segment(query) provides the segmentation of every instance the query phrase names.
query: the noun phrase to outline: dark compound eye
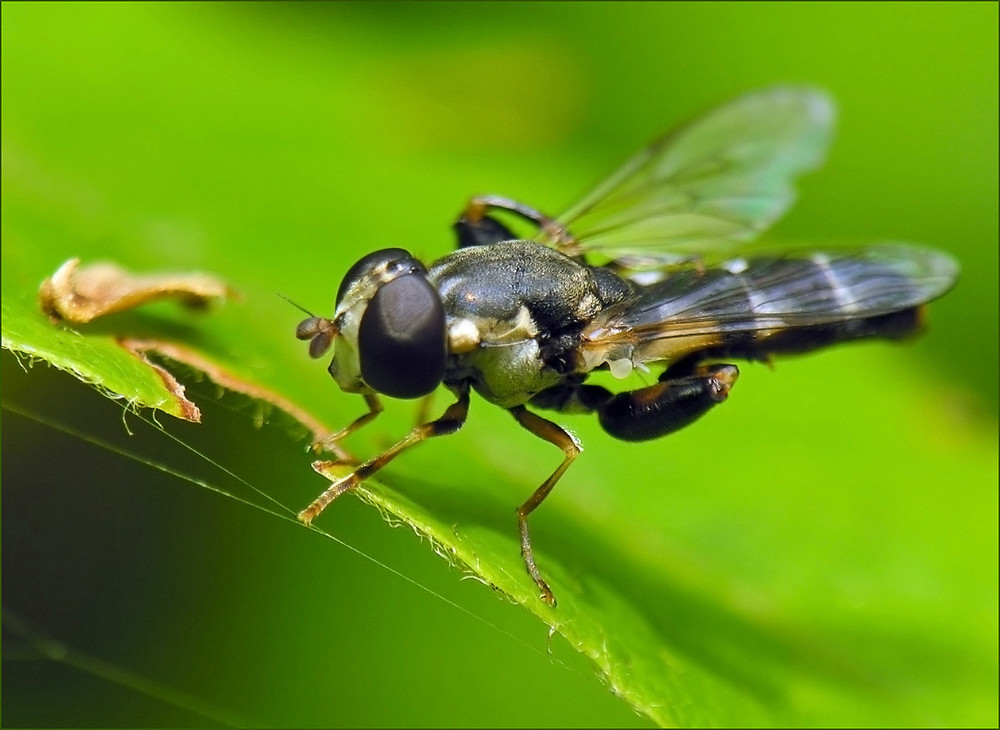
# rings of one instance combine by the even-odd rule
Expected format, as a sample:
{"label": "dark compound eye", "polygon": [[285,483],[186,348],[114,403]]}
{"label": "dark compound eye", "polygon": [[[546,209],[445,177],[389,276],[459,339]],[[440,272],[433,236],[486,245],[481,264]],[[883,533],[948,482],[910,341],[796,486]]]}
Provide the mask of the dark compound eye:
{"label": "dark compound eye", "polygon": [[362,258],[350,268],[343,278],[337,293],[335,306],[339,306],[344,295],[351,285],[363,278],[371,272],[381,266],[393,262],[398,262],[413,271],[423,270],[422,265],[411,256],[406,250],[398,248],[389,248],[373,252]]}
{"label": "dark compound eye", "polygon": [[362,379],[379,393],[398,398],[417,398],[431,393],[444,378],[446,354],[445,313],[439,295],[421,274],[402,276],[380,287],[369,303],[360,321],[358,333],[358,348]]}

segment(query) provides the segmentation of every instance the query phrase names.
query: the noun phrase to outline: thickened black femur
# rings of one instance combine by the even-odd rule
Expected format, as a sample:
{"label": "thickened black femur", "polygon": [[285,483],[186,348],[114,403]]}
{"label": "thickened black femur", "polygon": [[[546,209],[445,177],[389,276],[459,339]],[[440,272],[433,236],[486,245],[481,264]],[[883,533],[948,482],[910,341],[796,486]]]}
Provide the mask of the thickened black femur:
{"label": "thickened black femur", "polygon": [[358,349],[362,378],[370,387],[387,396],[399,398],[419,398],[432,392],[444,377],[446,361],[446,328],[444,308],[437,292],[421,273],[401,276],[381,286],[370,301],[360,321],[358,333]]}

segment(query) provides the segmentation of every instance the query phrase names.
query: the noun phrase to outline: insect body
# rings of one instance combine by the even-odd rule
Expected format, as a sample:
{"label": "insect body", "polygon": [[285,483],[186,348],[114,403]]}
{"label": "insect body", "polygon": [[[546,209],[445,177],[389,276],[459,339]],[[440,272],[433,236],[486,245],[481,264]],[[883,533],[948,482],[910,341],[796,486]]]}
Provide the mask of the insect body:
{"label": "insect body", "polygon": [[[521,426],[562,449],[564,461],[517,511],[523,560],[543,599],[554,606],[555,597],[535,564],[526,518],[542,502],[581,449],[573,436],[527,407],[596,414],[603,428],[614,437],[634,441],[658,438],[690,423],[727,398],[739,372],[729,359],[768,361],[774,355],[804,352],[835,343],[868,338],[899,339],[920,331],[922,305],[945,292],[957,277],[957,265],[945,254],[909,246],[884,245],[848,252],[737,255],[736,245],[751,240],[793,202],[792,179],[821,162],[832,129],[832,106],[824,95],[811,90],[778,88],[742,97],[652,144],[563,216],[553,219],[519,202],[492,196],[473,198],[455,225],[460,249],[425,267],[402,248],[385,249],[365,256],[347,272],[339,289],[333,318],[310,317],[299,325],[297,337],[308,340],[314,358],[335,347],[329,371],[342,390],[363,395],[370,411],[320,445],[330,448],[382,411],[378,394],[399,398],[422,398],[443,384],[457,399],[440,418],[419,426],[400,442],[335,483],[298,516],[309,523],[336,497],[355,487],[412,444],[458,430],[466,420],[471,390],[510,412]],[[585,381],[592,372],[606,369],[619,378],[650,365],[664,368],[654,384],[621,394]],[[496,215],[497,211],[527,219],[538,228],[534,239],[518,239]]]}

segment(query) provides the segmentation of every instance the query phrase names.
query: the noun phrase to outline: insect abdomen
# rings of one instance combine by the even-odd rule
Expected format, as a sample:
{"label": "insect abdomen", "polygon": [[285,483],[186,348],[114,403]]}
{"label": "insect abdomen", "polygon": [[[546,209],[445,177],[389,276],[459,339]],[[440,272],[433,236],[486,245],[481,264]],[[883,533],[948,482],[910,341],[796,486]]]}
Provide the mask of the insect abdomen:
{"label": "insect abdomen", "polygon": [[944,292],[954,281],[958,268],[949,257],[933,252],[901,246],[886,246],[847,255],[816,254],[798,257],[737,259],[710,270],[684,270],[640,288],[635,299],[584,331],[584,347],[606,352],[608,360],[630,355],[620,349],[622,345],[631,350],[632,361],[661,360],[671,362],[701,355],[705,357],[725,356],[761,359],[773,354],[803,352],[843,341],[874,338],[899,339],[920,331],[922,304]]}
{"label": "insect abdomen", "polygon": [[747,261],[745,270],[742,261],[732,262],[724,270],[723,279],[730,279],[737,308],[742,294],[751,324],[742,325],[730,319],[731,306],[723,303],[718,307],[708,304],[706,314],[719,316],[724,349],[748,348],[750,355],[798,353],[844,341],[875,338],[900,339],[916,334],[922,327],[921,304],[928,298],[922,278],[908,274],[903,265],[910,265],[906,258],[878,261],[865,257],[814,255],[803,258],[765,258]]}
{"label": "insect abdomen", "polygon": [[749,342],[743,333],[727,333],[721,349],[728,354],[754,359],[763,359],[770,355],[804,353],[841,342],[865,339],[886,339],[893,340],[904,339],[919,333],[923,326],[923,307],[912,307],[901,311],[872,317],[844,320],[828,324],[790,327],[778,330],[750,332]]}

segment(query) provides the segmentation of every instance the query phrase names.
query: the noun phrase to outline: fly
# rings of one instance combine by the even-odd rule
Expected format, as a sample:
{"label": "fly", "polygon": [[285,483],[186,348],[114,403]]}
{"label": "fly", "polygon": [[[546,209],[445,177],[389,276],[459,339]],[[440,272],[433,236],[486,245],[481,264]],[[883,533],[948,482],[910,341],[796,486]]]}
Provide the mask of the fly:
{"label": "fly", "polygon": [[[426,266],[401,248],[387,248],[367,255],[348,270],[338,290],[333,318],[309,317],[296,330],[314,359],[335,348],[329,372],[343,391],[362,395],[369,411],[316,446],[329,450],[381,412],[380,395],[403,399],[424,398],[443,384],[456,398],[440,417],[418,426],[399,442],[333,484],[298,516],[308,524],[335,498],[354,488],[412,445],[460,430],[467,417],[471,391],[508,411],[523,428],[563,450],[563,461],[517,510],[522,559],[543,600],[554,607],[556,599],[535,563],[527,520],[582,450],[573,435],[528,408],[595,414],[609,435],[632,442],[658,438],[690,424],[727,398],[740,372],[730,359],[761,361],[854,340],[904,338],[920,332],[924,305],[947,291],[957,278],[958,265],[944,253],[906,245],[877,245],[853,251],[740,253],[739,246],[753,240],[788,209],[794,198],[793,179],[823,162],[832,131],[835,113],[829,97],[815,90],[779,87],[741,97],[664,136],[639,153],[569,211],[554,218],[511,199],[489,195],[472,199],[455,224],[459,249]],[[605,370],[620,378],[651,365],[661,371],[655,384],[619,393],[586,381],[591,372]],[[496,213],[525,219],[537,229],[533,238],[519,239]]]}

